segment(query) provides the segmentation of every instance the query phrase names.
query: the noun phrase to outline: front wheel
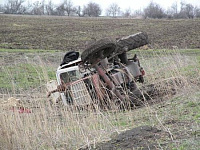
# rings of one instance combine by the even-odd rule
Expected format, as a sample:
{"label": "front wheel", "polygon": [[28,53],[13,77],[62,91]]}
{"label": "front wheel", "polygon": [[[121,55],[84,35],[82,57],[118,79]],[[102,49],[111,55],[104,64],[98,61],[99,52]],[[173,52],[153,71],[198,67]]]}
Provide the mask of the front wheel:
{"label": "front wheel", "polygon": [[115,51],[116,45],[112,40],[105,38],[107,39],[102,39],[96,42],[90,46],[81,54],[81,58],[84,64],[85,63],[96,64],[101,60],[107,57],[113,53]]}

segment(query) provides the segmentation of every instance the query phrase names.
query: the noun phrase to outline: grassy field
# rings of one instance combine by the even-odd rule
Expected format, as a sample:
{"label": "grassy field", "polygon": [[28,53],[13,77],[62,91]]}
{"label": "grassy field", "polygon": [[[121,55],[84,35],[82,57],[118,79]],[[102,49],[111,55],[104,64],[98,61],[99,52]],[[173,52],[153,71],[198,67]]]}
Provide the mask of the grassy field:
{"label": "grassy field", "polygon": [[[22,149],[40,149],[38,150],[70,149],[68,150],[83,148],[90,149],[104,149],[109,144],[113,148],[122,146],[121,142],[113,143],[109,143],[110,139],[115,139],[118,134],[130,129],[146,125],[156,128],[160,131],[156,133],[151,132],[142,136],[134,136],[135,139],[120,149],[128,149],[128,145],[135,142],[135,146],[130,149],[146,149],[154,144],[154,149],[175,150],[200,150],[200,94],[199,90],[200,86],[200,59],[199,38],[200,40],[199,26],[200,20],[146,20],[91,18],[78,18],[34,16],[10,16],[0,15],[0,78],[0,149],[4,150],[11,149],[15,150]],[[114,38],[143,30],[147,32],[152,42],[152,46],[159,49],[151,49],[145,50],[137,49],[129,52],[129,57],[131,57],[136,53],[140,59],[142,65],[146,71],[145,80],[145,84],[138,84],[139,87],[155,84],[160,91],[173,89],[175,94],[170,93],[152,98],[148,101],[144,100],[142,106],[132,110],[109,110],[103,111],[99,109],[78,112],[77,110],[61,105],[57,106],[53,105],[46,96],[46,82],[55,79],[55,72],[62,59],[65,52],[70,49],[83,51],[86,40],[87,42],[93,37],[99,38],[108,37]],[[30,109],[32,113],[22,114],[17,112],[2,103],[10,97],[14,97],[20,99],[26,107]],[[131,135],[127,135],[126,141],[128,140]],[[100,145],[101,141],[107,141]],[[179,46],[173,49],[172,46]]]}
{"label": "grassy field", "polygon": [[[99,149],[97,143],[114,137],[125,130],[144,125],[153,126],[161,130],[160,138],[156,139],[156,144],[160,146],[158,149],[166,149],[183,150],[192,149],[196,150],[200,147],[199,138],[200,105],[199,101],[200,95],[199,91],[200,81],[200,49],[168,50],[137,50],[128,52],[130,57],[135,53],[137,53],[147,73],[144,86],[150,84],[158,84],[161,88],[167,85],[162,83],[163,80],[174,81],[170,79],[181,79],[181,84],[173,87],[176,91],[176,96],[171,94],[156,98],[152,98],[151,102],[145,101],[143,102],[145,106],[134,110],[118,111],[102,111],[98,109],[94,112],[92,111],[79,113],[75,110],[71,111],[65,106],[53,107],[46,97],[45,83],[50,80],[55,78],[55,69],[60,62],[63,54],[62,52],[44,52],[42,51],[34,53],[20,50],[12,53],[7,50],[3,49],[1,53],[3,60],[3,66],[1,66],[1,100],[3,101],[12,96],[21,99],[32,112],[29,114],[19,114],[1,106],[0,125],[0,134],[2,135],[0,139],[0,145],[1,149],[77,149],[83,146],[90,146],[95,143]],[[154,136],[151,138],[145,140],[152,141]]]}

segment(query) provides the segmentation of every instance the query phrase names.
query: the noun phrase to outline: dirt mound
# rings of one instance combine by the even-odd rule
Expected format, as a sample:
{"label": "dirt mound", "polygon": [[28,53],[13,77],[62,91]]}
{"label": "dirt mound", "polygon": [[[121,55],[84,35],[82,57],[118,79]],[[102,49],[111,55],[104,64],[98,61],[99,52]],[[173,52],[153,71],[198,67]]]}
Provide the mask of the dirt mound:
{"label": "dirt mound", "polygon": [[[102,150],[111,150],[120,149],[124,150],[129,149],[140,149],[144,150],[153,149],[159,149],[159,145],[160,144],[156,143],[156,140],[161,138],[162,131],[154,127],[146,126],[139,126],[141,127],[137,127],[120,134],[109,141],[97,144],[95,148],[93,147],[91,147],[91,149]],[[81,150],[85,150],[90,148],[87,148],[89,147],[85,148],[79,149]]]}
{"label": "dirt mound", "polygon": [[170,97],[176,94],[180,91],[180,88],[182,88],[187,85],[189,81],[185,80],[182,79],[177,77],[173,77],[173,78],[164,79],[164,80],[157,81],[157,83],[149,84],[144,84],[143,86],[136,90],[131,93],[130,94],[131,104],[133,104],[133,108],[137,108],[142,106],[146,106],[147,102],[149,104],[153,104],[161,102],[166,96]]}

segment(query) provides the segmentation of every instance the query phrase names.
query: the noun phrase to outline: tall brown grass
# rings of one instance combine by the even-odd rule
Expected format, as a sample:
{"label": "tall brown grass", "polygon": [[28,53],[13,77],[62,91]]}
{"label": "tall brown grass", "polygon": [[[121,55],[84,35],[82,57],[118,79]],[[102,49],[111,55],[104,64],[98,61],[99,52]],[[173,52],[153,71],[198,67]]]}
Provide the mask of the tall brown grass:
{"label": "tall brown grass", "polygon": [[[61,105],[57,106],[50,103],[46,97],[45,99],[46,94],[44,90],[44,83],[41,82],[41,88],[35,90],[18,93],[18,98],[22,99],[27,107],[31,110],[31,113],[25,113],[21,114],[16,111],[14,112],[8,109],[1,107],[0,122],[0,149],[5,150],[11,149],[15,150],[22,149],[77,149],[83,146],[87,146],[89,147],[103,140],[109,140],[113,133],[118,133],[122,131],[138,125],[147,124],[154,125],[158,123],[162,129],[170,133],[170,130],[162,124],[162,117],[158,116],[156,112],[144,98],[142,103],[146,106],[142,109],[132,110],[101,110],[98,106],[90,110],[85,110],[77,111],[76,108],[71,108]],[[200,80],[200,72],[198,63],[195,56],[184,55],[175,50],[170,53],[166,50],[161,54],[155,51],[147,55],[140,52],[139,54],[141,63],[146,70],[145,83],[144,85],[138,84],[139,88],[153,83],[158,90],[163,91],[171,91],[172,86],[176,93],[184,91],[190,91],[191,88],[197,87]],[[157,103],[172,97],[171,93],[156,98],[152,97],[151,102]],[[47,81],[48,79],[46,68],[48,64],[46,64],[41,60],[40,64],[43,69],[42,75],[39,71],[37,76],[44,76]],[[2,100],[6,100],[8,96],[16,96],[9,91],[4,90],[2,94],[3,95]],[[12,72],[8,75],[12,76]],[[111,107],[115,108],[117,107],[113,106]]]}

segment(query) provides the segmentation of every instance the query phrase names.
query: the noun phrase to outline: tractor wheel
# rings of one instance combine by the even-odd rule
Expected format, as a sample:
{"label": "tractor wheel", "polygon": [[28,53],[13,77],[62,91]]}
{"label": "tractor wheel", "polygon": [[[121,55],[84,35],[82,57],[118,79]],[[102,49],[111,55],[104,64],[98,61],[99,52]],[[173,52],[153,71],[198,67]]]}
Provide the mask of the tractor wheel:
{"label": "tractor wheel", "polygon": [[105,38],[107,39],[102,39],[89,46],[81,55],[81,58],[84,64],[85,63],[95,64],[97,63],[101,60],[107,57],[113,53],[115,51],[116,45],[112,40]]}
{"label": "tractor wheel", "polygon": [[140,32],[139,33],[125,37],[122,38],[118,40],[117,39],[116,46],[117,44],[116,53],[121,54],[124,52],[130,51],[131,50],[145,45],[148,44],[148,37],[146,33]]}

